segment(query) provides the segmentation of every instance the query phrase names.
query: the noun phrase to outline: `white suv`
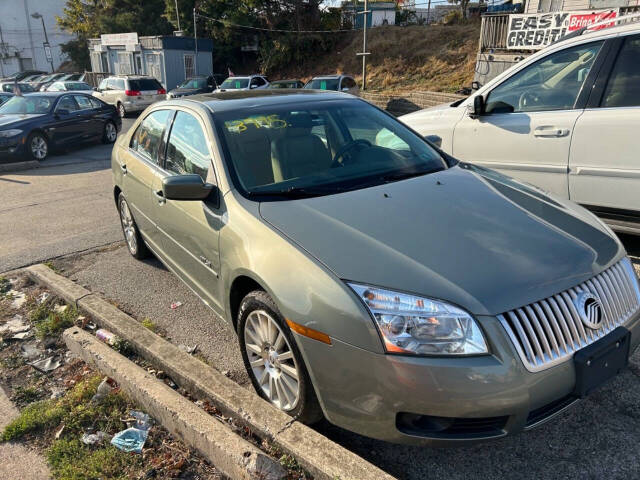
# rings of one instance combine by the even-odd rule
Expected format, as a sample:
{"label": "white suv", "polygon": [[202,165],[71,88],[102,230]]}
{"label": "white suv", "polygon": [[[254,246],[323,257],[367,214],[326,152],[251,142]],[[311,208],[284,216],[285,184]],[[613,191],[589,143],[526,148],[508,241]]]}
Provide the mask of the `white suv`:
{"label": "white suv", "polygon": [[224,92],[230,90],[242,90],[265,89],[269,87],[269,82],[266,77],[259,75],[251,75],[247,76],[229,76],[214,92]]}
{"label": "white suv", "polygon": [[403,116],[401,120],[423,135],[441,144],[441,148],[459,159],[495,169],[585,206],[600,216],[616,230],[640,235],[640,26],[637,22],[598,30],[586,30],[579,35],[567,38],[529,57],[486,84],[467,99]]}

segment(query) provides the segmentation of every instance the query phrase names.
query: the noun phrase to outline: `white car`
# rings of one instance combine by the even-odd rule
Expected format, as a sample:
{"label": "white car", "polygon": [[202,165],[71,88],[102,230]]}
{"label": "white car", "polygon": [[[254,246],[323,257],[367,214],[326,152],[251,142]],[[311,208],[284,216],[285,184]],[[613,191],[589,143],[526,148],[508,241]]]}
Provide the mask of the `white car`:
{"label": "white car", "polygon": [[583,205],[600,216],[615,230],[640,234],[640,23],[629,23],[599,30],[588,29],[554,44],[522,61],[488,83],[466,99],[402,116],[401,120],[418,132],[439,144],[443,150],[459,159],[500,171],[506,174]]}
{"label": "white car", "polygon": [[247,76],[231,76],[226,79],[215,92],[222,92],[230,90],[242,90],[265,89],[269,87],[269,82],[266,77],[259,75],[251,75]]}

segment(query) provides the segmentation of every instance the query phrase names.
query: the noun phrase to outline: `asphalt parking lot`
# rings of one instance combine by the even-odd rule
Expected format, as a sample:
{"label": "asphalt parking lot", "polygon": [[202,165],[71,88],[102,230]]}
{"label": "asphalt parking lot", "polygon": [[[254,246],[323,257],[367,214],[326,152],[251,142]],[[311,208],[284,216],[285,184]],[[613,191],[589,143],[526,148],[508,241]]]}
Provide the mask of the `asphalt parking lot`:
{"label": "asphalt parking lot", "polygon": [[[640,465],[638,458],[640,440],[640,350],[631,358],[631,367],[620,376],[555,420],[533,431],[489,443],[450,449],[434,449],[394,445],[366,438],[324,423],[315,428],[398,478],[413,479],[517,478],[523,479],[600,478],[623,479],[640,478]],[[96,251],[59,259],[53,262],[63,273],[81,284],[115,302],[124,310],[138,319],[149,318],[167,333],[172,342],[191,347],[198,344],[198,351],[212,364],[238,382],[250,388],[242,362],[234,333],[154,258],[140,263],[133,259],[121,243]],[[623,237],[630,254],[640,255],[640,241],[632,237]],[[170,304],[177,301],[183,304],[173,311]],[[640,258],[635,265],[640,276]]]}

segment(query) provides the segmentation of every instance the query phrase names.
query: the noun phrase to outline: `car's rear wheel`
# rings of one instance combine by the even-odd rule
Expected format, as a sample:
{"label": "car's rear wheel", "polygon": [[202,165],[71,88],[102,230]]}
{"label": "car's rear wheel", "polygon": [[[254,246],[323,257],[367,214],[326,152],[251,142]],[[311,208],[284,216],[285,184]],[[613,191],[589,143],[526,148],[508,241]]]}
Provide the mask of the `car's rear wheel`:
{"label": "car's rear wheel", "polygon": [[27,143],[26,143],[28,155],[33,159],[39,161],[45,160],[48,155],[49,151],[49,145],[48,140],[45,135],[39,132],[35,132],[28,136]]}
{"label": "car's rear wheel", "polygon": [[118,103],[117,105],[117,109],[119,114],[121,118],[125,118],[127,114],[126,110],[123,104],[122,103]]}
{"label": "car's rear wheel", "polygon": [[106,144],[110,144],[115,142],[117,138],[117,129],[115,124],[111,121],[107,121],[104,126],[102,142]]}
{"label": "car's rear wheel", "polygon": [[118,206],[123,233],[129,250],[133,257],[140,260],[149,256],[149,251],[141,236],[125,197],[121,192],[118,198]]}
{"label": "car's rear wheel", "polygon": [[278,408],[304,423],[314,423],[322,418],[322,413],[304,362],[290,331],[272,298],[265,291],[253,291],[242,300],[238,315],[238,329],[241,351],[247,372],[258,394]]}

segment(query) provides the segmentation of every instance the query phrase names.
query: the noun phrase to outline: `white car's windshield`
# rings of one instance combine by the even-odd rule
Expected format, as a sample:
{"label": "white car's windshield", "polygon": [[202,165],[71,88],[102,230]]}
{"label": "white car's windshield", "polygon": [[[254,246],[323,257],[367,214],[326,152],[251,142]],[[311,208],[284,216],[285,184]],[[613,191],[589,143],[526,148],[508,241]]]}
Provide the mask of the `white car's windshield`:
{"label": "white car's windshield", "polygon": [[54,102],[54,97],[36,96],[14,96],[0,107],[0,115],[9,114],[42,114],[49,113]]}
{"label": "white car's windshield", "polygon": [[224,89],[238,89],[247,88],[249,83],[249,78],[228,78],[222,83],[221,88]]}
{"label": "white car's windshield", "polygon": [[341,100],[329,100],[269,107],[258,107],[216,114],[216,125],[225,144],[226,155],[241,190],[252,196],[270,197],[317,196],[385,183],[444,169],[446,164],[442,157],[421,138],[390,116],[363,101]]}

